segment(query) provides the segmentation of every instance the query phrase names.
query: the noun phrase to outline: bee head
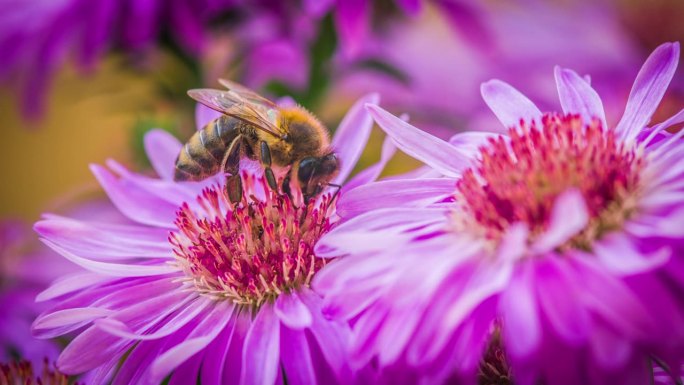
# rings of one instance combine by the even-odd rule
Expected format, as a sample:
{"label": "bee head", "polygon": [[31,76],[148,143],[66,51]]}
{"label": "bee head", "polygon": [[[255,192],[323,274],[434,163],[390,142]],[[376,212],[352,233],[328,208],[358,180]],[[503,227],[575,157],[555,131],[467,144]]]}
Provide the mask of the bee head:
{"label": "bee head", "polygon": [[334,153],[330,153],[321,157],[306,157],[301,160],[297,172],[297,178],[302,190],[302,194],[306,200],[319,194],[332,178],[337,174],[339,167],[339,161],[337,157]]}

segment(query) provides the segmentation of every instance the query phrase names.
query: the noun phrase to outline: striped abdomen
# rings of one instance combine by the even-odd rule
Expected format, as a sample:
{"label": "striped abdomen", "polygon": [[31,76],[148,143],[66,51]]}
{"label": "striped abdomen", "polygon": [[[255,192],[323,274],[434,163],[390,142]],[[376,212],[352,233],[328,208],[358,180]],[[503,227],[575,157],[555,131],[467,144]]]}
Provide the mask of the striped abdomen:
{"label": "striped abdomen", "polygon": [[176,167],[174,179],[177,181],[197,181],[205,179],[219,172],[224,157],[231,144],[240,134],[239,129],[240,123],[237,119],[224,115],[214,120],[193,135],[183,147],[176,161]]}

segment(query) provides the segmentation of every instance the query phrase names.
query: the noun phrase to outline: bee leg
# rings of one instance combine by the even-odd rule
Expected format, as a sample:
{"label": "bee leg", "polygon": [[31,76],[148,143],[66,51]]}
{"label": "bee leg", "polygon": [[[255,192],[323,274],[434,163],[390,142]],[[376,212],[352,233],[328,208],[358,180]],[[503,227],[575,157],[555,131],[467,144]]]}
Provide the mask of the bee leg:
{"label": "bee leg", "polygon": [[331,199],[331,203],[332,202],[336,199],[338,195],[341,190],[342,186],[338,184],[331,183],[327,183],[328,186],[335,188],[335,192],[332,197]]}
{"label": "bee leg", "polygon": [[289,172],[285,177],[282,182],[281,188],[283,193],[287,195],[290,199],[291,201],[293,198],[290,184],[291,180]]}
{"label": "bee leg", "polygon": [[241,142],[241,138],[237,137],[231,144],[222,161],[222,169],[231,174],[231,175],[226,178],[226,183],[225,187],[229,200],[236,206],[242,199],[243,190],[239,167],[242,149]]}
{"label": "bee leg", "polygon": [[278,191],[277,181],[271,168],[272,161],[270,149],[268,145],[265,141],[260,141],[260,159],[261,163],[264,168],[264,174],[267,182],[272,191]]}

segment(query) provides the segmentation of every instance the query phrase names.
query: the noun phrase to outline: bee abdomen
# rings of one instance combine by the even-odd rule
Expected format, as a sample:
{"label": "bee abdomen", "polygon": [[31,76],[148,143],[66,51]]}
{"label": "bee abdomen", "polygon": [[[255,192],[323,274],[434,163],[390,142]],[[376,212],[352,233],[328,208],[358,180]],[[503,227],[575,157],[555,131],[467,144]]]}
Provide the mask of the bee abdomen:
{"label": "bee abdomen", "polygon": [[237,131],[234,124],[227,124],[228,117],[222,116],[208,124],[199,131],[195,133],[183,147],[176,161],[176,169],[174,178],[178,181],[197,181],[202,180],[220,171],[221,163],[225,155],[226,150],[239,133]]}

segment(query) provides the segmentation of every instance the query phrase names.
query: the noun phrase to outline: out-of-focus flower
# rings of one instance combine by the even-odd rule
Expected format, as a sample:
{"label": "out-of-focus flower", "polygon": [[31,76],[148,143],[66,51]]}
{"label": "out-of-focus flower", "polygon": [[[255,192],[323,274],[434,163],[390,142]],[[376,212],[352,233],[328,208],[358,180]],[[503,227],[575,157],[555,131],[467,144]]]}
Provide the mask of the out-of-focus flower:
{"label": "out-of-focus flower", "polygon": [[368,106],[374,119],[403,151],[430,166],[433,177],[407,178],[378,182],[349,191],[338,203],[338,214],[346,220],[321,238],[315,250],[319,256],[351,255],[325,267],[314,281],[314,288],[324,294],[328,315],[354,322],[353,359],[359,365],[375,359],[382,368],[408,367],[422,374],[425,381],[438,383],[454,373],[473,377],[493,325],[501,324],[503,341],[515,383],[584,384],[625,384],[649,382],[651,354],[669,365],[681,361],[684,337],[684,261],[681,246],[684,212],[684,170],[682,134],[670,135],[664,130],[684,119],[684,110],[655,126],[647,126],[674,74],[679,58],[679,43],[667,43],[655,50],[636,77],[624,114],[617,125],[608,126],[601,100],[586,80],[571,70],[556,68],[556,80],[563,113],[542,113],[532,102],[508,84],[495,80],[482,84],[482,96],[509,132],[508,136],[473,132],[456,136],[451,145],[413,127],[376,106]]}
{"label": "out-of-focus flower", "polygon": [[[320,298],[308,285],[324,262],[313,254],[314,243],[335,221],[333,192],[305,204],[268,190],[259,166],[249,163],[243,171],[244,201],[236,209],[226,200],[221,174],[200,183],[174,183],[175,160],[183,145],[163,131],[153,131],[145,138],[148,155],[161,180],[130,172],[114,161],[107,163],[112,171],[96,165],[91,169],[114,204],[130,220],[124,224],[76,220],[50,215],[34,227],[48,246],[87,270],[74,277],[67,277],[43,292],[40,299],[56,299],[58,304],[41,315],[34,324],[34,334],[45,338],[79,330],[79,334],[65,349],[57,360],[57,368],[69,374],[95,370],[90,380],[96,384],[114,375],[113,384],[158,383],[170,374],[169,384],[194,383],[200,375],[203,384],[254,384],[293,383],[348,383],[352,376],[346,360],[348,325],[323,318]],[[363,148],[372,127],[372,120],[363,107],[364,103],[378,101],[374,95],[361,99],[342,122],[331,144],[342,163],[334,184],[347,179]],[[352,178],[347,184],[357,185],[376,179],[382,164]],[[202,127],[211,116],[199,112],[198,127]]]}
{"label": "out-of-focus flower", "polygon": [[168,37],[170,44],[179,48],[186,56],[197,57],[205,47],[206,30],[209,23],[234,6],[235,0],[173,0],[169,1],[151,0],[57,0],[5,0],[0,3],[0,53],[3,59],[0,64],[0,79],[10,79],[15,81],[17,77],[24,88],[22,103],[25,113],[30,116],[38,114],[43,110],[44,94],[53,73],[71,56],[77,59],[77,63],[84,69],[90,69],[103,54],[115,49],[138,56],[157,44],[161,38]]}
{"label": "out-of-focus flower", "polygon": [[[582,75],[592,74],[592,85],[603,95],[608,117],[618,117],[634,76],[634,70],[643,58],[620,24],[616,11],[596,3],[523,2],[497,2],[461,3],[466,4],[458,12],[430,3],[417,18],[388,22],[385,29],[370,36],[357,59],[336,62],[339,68],[330,95],[335,98],[345,95],[355,96],[375,89],[381,94],[386,107],[390,110],[409,113],[412,122],[420,124],[421,128],[444,139],[467,127],[474,130],[496,129],[489,113],[484,109],[479,97],[479,84],[493,77],[510,78],[545,109],[557,109],[556,88],[547,75],[555,65],[574,68]],[[454,15],[460,15],[461,33],[454,33]],[[480,35],[481,39],[472,39],[472,35]]]}
{"label": "out-of-focus flower", "polygon": [[[34,373],[34,364],[28,361],[20,361],[18,362],[11,362],[7,364],[0,364],[0,384],[7,385],[68,385],[70,382],[68,377],[55,369],[54,371],[50,369],[47,360],[44,363],[42,372]],[[77,382],[72,385],[78,385]]]}

